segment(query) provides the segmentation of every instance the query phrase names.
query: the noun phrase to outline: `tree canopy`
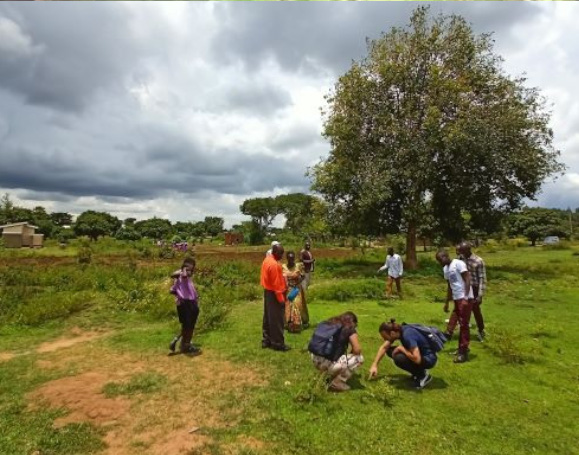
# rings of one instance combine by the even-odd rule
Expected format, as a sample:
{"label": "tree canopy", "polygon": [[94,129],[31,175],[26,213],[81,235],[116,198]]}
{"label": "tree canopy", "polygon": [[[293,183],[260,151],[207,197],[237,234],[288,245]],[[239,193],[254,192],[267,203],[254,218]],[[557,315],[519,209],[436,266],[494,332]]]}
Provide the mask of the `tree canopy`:
{"label": "tree canopy", "polygon": [[442,230],[449,226],[457,237],[465,223],[465,211],[473,228],[482,228],[489,217],[518,208],[525,198],[534,198],[545,179],[564,168],[557,160],[559,153],[552,145],[553,134],[548,125],[550,115],[537,89],[525,87],[525,78],[512,78],[503,71],[501,57],[494,53],[491,35],[476,35],[464,18],[455,15],[430,17],[428,7],[419,7],[413,12],[408,28],[393,28],[379,39],[368,42],[368,55],[342,75],[327,98],[328,108],[325,114],[324,134],[331,144],[330,156],[311,170],[313,188],[330,202],[331,215],[339,218],[346,229],[353,233],[372,234],[403,231],[407,236],[407,261],[411,267],[416,265],[416,233],[422,219],[431,215]]}

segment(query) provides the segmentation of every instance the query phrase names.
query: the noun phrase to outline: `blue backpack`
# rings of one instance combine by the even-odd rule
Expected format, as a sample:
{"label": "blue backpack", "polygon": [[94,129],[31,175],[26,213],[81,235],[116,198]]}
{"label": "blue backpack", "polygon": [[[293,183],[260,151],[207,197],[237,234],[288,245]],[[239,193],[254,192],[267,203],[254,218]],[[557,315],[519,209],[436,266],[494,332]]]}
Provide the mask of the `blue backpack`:
{"label": "blue backpack", "polygon": [[435,327],[418,324],[403,324],[404,326],[412,328],[416,330],[424,336],[428,341],[431,348],[434,352],[438,352],[443,349],[447,339],[443,333],[439,329]]}
{"label": "blue backpack", "polygon": [[327,322],[320,322],[317,326],[309,343],[308,348],[309,352],[315,355],[320,356],[329,360],[334,361],[336,360],[336,356],[339,345],[338,341],[342,328],[341,324],[331,324]]}

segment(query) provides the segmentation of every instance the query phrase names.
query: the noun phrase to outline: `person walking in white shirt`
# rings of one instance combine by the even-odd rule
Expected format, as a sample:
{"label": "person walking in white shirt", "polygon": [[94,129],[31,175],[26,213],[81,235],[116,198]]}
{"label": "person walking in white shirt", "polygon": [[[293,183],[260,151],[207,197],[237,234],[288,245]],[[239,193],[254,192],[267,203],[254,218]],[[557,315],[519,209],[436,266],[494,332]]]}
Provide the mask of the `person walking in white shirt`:
{"label": "person walking in white shirt", "polygon": [[403,262],[400,256],[394,253],[394,249],[390,246],[387,251],[388,253],[385,263],[378,271],[378,273],[383,271],[387,269],[388,273],[387,283],[386,288],[387,298],[392,298],[392,290],[393,282],[397,283],[396,284],[397,294],[399,298],[402,298],[401,280],[403,273]]}
{"label": "person walking in white shirt", "polygon": [[[469,325],[472,308],[471,303],[473,299],[473,294],[470,275],[466,264],[462,260],[456,259],[451,260],[446,250],[439,250],[436,255],[436,260],[443,268],[444,279],[447,280],[447,296],[444,311],[448,313],[450,300],[454,300],[454,312],[456,313],[460,327],[458,354],[453,362],[457,363],[463,363],[467,361],[468,357],[470,338],[470,332]],[[448,339],[451,334],[446,334]]]}

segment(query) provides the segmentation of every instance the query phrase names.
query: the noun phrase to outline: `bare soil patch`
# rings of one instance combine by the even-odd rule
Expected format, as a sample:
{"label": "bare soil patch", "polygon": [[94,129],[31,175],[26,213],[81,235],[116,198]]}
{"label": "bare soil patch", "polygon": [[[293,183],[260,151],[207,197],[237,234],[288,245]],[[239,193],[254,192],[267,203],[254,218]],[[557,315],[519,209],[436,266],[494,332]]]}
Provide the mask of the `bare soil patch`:
{"label": "bare soil patch", "polygon": [[[104,440],[107,444],[106,455],[160,454],[169,455],[189,454],[193,451],[204,453],[203,448],[212,441],[208,430],[236,425],[243,410],[243,398],[247,389],[266,385],[267,381],[263,374],[219,358],[219,353],[207,351],[198,357],[191,358],[184,356],[167,357],[145,354],[119,353],[100,347],[91,350],[91,356],[86,356],[81,344],[64,351],[49,352],[41,364],[48,368],[59,367],[63,372],[71,368],[81,373],[48,382],[29,395],[32,409],[45,405],[68,410],[68,414],[54,421],[54,426],[62,426],[74,422],[88,422],[105,430]],[[103,387],[108,383],[129,381],[132,376],[144,372],[154,372],[165,375],[169,382],[161,391],[109,398],[103,394]],[[234,446],[241,447],[260,447],[260,441],[248,437]],[[228,453],[235,454],[237,449],[233,446],[223,448]]]}
{"label": "bare soil patch", "polygon": [[42,343],[37,350],[38,353],[47,353],[62,349],[71,347],[77,344],[95,340],[108,334],[108,332],[100,331],[83,331],[78,328],[73,328],[70,332],[70,334],[53,341]]}
{"label": "bare soil patch", "polygon": [[3,362],[8,361],[15,357],[16,355],[16,354],[9,352],[0,352],[0,363]]}

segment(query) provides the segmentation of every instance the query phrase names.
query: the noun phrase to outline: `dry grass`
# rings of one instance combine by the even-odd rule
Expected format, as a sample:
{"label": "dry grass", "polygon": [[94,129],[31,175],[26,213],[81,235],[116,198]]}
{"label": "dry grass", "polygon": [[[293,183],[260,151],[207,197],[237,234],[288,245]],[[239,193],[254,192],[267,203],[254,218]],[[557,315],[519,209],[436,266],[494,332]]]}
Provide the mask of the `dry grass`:
{"label": "dry grass", "polygon": [[[105,453],[110,455],[157,454],[161,453],[167,455],[205,452],[203,448],[213,443],[209,430],[237,426],[243,407],[240,405],[247,390],[268,385],[262,372],[241,368],[223,359],[215,352],[208,351],[197,357],[176,356],[170,357],[147,354],[121,353],[93,344],[89,356],[81,342],[75,344],[65,343],[62,338],[59,342],[69,348],[63,351],[42,350],[46,354],[36,362],[39,368],[49,368],[64,377],[46,383],[28,395],[31,409],[44,406],[67,409],[67,414],[53,422],[56,427],[75,422],[88,422],[103,430],[108,448]],[[111,382],[127,382],[134,374],[153,372],[167,377],[167,386],[150,394],[145,393],[111,398],[102,393],[104,386]],[[264,447],[262,442],[253,438],[241,438],[238,443],[225,446],[226,453],[235,453],[242,447],[256,449]],[[75,336],[76,340],[93,340],[95,335],[89,332]],[[229,403],[237,403],[234,408]]]}

